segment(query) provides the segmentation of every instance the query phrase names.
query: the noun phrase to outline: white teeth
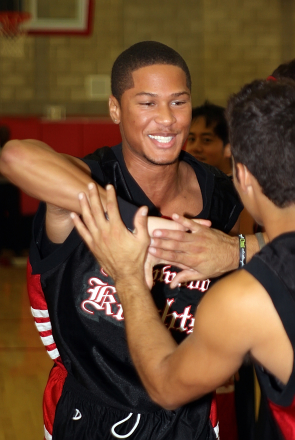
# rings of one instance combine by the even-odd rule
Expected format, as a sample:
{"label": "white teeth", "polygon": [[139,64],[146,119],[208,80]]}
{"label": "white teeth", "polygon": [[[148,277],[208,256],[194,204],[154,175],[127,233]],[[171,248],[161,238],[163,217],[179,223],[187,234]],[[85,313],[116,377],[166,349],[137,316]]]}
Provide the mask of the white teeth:
{"label": "white teeth", "polygon": [[173,136],[156,136],[150,135],[148,136],[152,139],[154,139],[160,142],[165,143],[169,143],[173,138]]}

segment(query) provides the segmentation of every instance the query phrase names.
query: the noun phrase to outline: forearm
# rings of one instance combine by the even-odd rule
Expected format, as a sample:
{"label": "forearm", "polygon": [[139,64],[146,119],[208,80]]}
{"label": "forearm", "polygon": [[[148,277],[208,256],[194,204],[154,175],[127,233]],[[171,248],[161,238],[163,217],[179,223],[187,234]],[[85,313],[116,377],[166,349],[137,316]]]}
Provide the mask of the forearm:
{"label": "forearm", "polygon": [[[246,261],[249,262],[256,253],[260,251],[260,248],[256,235],[254,234],[250,235],[246,235],[246,247],[247,245],[246,252]],[[269,241],[269,240],[266,233],[264,231],[263,236],[266,245]]]}
{"label": "forearm", "polygon": [[[222,258],[223,260],[224,268],[219,270],[221,274],[222,273],[226,273],[239,268],[239,260],[240,262],[239,253],[239,237],[235,236],[226,235],[224,234],[220,239],[224,238],[224,244],[226,244],[223,249],[223,254]],[[248,263],[252,258],[260,249],[259,244],[257,238],[255,234],[245,235],[246,241],[246,263]],[[263,232],[263,236],[266,244],[269,241],[267,235]]]}
{"label": "forearm", "polygon": [[143,278],[133,278],[131,284],[129,278],[125,277],[116,282],[116,288],[123,307],[128,344],[132,359],[145,388],[152,399],[157,403],[162,406],[168,407],[169,396],[167,395],[167,391],[174,388],[169,385],[171,374],[169,363],[165,361],[174,351],[178,346],[162,322],[149,290],[146,285]]}
{"label": "forearm", "polygon": [[[246,262],[247,264],[258,251],[259,253],[260,247],[257,238],[255,234],[250,234],[252,235],[247,235],[245,236],[246,240]],[[234,244],[235,248],[232,249],[232,254],[236,256],[234,259],[235,263],[234,264],[233,270],[238,268],[239,266],[239,239],[240,238],[236,237],[236,244]],[[265,243],[268,243],[268,238],[266,234],[267,233],[263,233],[263,236]]]}
{"label": "forearm", "polygon": [[[0,172],[16,185],[29,195],[35,198],[71,211],[80,212],[80,205],[77,196],[82,191],[88,194],[88,184],[92,181],[89,168],[81,161],[74,158],[57,153],[47,145],[41,142],[33,140],[23,141],[14,140],[8,142],[3,149],[0,162]],[[102,196],[104,197],[104,190],[99,188]]]}

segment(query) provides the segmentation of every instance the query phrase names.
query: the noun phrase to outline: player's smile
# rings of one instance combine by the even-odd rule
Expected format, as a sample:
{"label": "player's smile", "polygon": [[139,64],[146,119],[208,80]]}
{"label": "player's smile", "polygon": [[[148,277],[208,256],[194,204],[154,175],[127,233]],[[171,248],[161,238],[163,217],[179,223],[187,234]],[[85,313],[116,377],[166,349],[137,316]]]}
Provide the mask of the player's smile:
{"label": "player's smile", "polygon": [[176,137],[176,134],[167,134],[161,133],[163,134],[153,134],[155,135],[149,134],[148,136],[157,147],[162,148],[170,148],[173,144],[174,141]]}

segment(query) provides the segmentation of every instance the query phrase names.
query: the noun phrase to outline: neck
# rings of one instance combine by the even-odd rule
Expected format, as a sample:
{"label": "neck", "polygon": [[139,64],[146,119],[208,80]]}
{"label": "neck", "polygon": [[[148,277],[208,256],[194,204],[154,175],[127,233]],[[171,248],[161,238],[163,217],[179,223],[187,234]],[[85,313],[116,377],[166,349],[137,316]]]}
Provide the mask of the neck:
{"label": "neck", "polygon": [[142,158],[129,153],[123,147],[123,155],[128,170],[132,176],[154,205],[160,209],[164,203],[166,204],[169,199],[173,199],[181,190],[181,181],[180,164],[179,160],[169,165],[158,165],[142,159]]}
{"label": "neck", "polygon": [[271,210],[265,210],[263,217],[263,223],[265,227],[266,232],[270,240],[272,240],[278,236],[284,233],[291,232],[295,231],[295,203],[285,208],[279,208],[273,205]]}

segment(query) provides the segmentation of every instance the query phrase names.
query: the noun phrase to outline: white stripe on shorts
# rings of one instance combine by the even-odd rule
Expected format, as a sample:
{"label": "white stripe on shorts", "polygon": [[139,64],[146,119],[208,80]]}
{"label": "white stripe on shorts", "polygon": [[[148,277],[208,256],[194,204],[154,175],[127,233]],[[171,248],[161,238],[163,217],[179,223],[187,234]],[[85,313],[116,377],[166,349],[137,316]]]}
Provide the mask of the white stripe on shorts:
{"label": "white stripe on shorts", "polygon": [[219,421],[216,426],[215,425],[214,430],[216,437],[217,440],[220,440],[219,431]]}
{"label": "white stripe on shorts", "polygon": [[51,324],[50,322],[43,323],[39,323],[35,322],[35,324],[37,328],[38,331],[41,332],[48,331],[52,329]]}
{"label": "white stripe on shorts", "polygon": [[45,440],[52,440],[52,436],[47,430],[44,424],[44,434]]}
{"label": "white stripe on shorts", "polygon": [[41,339],[44,345],[47,346],[55,343],[55,342],[52,335],[45,337],[41,337]]}
{"label": "white stripe on shorts", "polygon": [[60,355],[58,349],[53,349],[55,350],[50,350],[50,351],[48,350],[47,352],[52,360],[57,359]]}
{"label": "white stripe on shorts", "polygon": [[31,312],[33,316],[33,317],[38,318],[49,318],[49,314],[48,310],[45,310],[35,309],[31,307]]}

